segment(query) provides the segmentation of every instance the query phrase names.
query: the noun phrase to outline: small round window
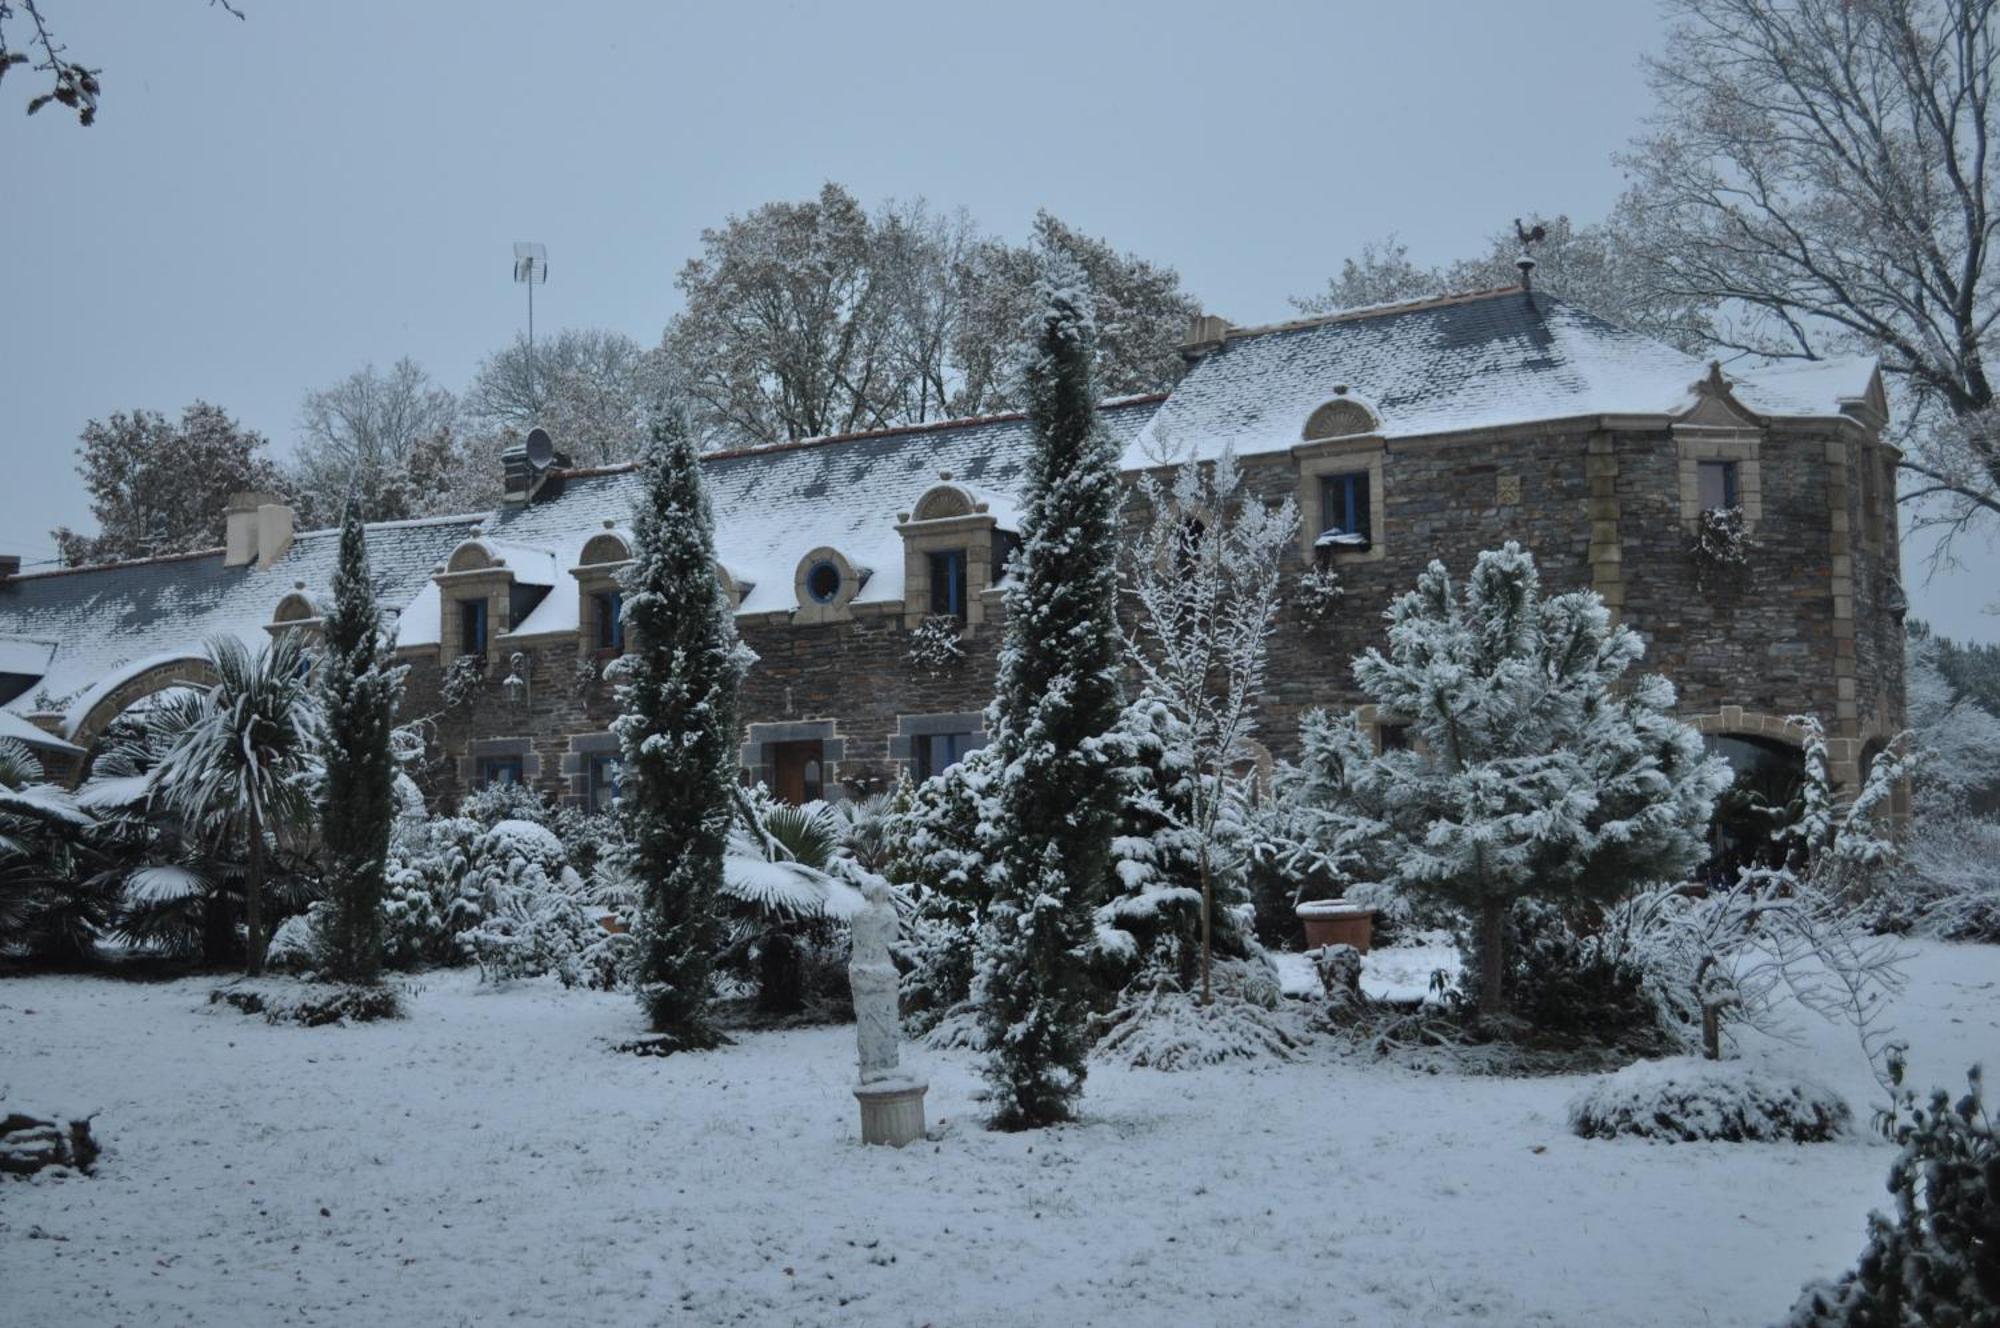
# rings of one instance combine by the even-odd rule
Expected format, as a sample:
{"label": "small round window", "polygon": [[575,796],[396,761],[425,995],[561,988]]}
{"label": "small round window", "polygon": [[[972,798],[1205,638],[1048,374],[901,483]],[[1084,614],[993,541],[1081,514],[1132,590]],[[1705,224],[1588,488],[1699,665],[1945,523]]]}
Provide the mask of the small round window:
{"label": "small round window", "polygon": [[841,574],[839,568],[830,561],[822,560],[814,564],[806,573],[805,584],[808,593],[815,601],[823,604],[833,602],[841,590]]}

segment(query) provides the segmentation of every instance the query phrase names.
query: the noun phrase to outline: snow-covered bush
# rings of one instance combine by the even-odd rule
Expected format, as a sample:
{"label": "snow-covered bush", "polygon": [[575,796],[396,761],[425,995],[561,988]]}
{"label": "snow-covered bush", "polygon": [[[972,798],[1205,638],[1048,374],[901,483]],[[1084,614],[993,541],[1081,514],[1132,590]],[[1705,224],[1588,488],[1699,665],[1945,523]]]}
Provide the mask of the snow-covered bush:
{"label": "snow-covered bush", "polygon": [[[1106,898],[1096,911],[1092,951],[1100,982],[1113,993],[1137,982],[1150,988],[1165,980],[1187,991],[1199,987],[1202,932],[1202,856],[1204,835],[1193,821],[1201,809],[1196,800],[1197,780],[1216,778],[1198,773],[1187,728],[1161,698],[1144,694],[1122,711],[1117,725],[1104,740],[1110,779],[1120,795]],[[1207,837],[1213,900],[1213,953],[1233,958],[1248,958],[1259,953],[1244,868],[1244,791],[1240,783],[1224,779]]]}
{"label": "snow-covered bush", "polygon": [[1305,620],[1315,625],[1321,625],[1333,620],[1344,599],[1345,592],[1337,572],[1329,567],[1316,565],[1296,577],[1293,602]]}
{"label": "snow-covered bush", "polygon": [[444,672],[441,685],[442,700],[448,710],[459,710],[467,707],[477,700],[483,689],[485,681],[486,663],[484,655],[461,655],[454,659]]}
{"label": "snow-covered bush", "polygon": [[1741,506],[1706,509],[1698,518],[1690,546],[1695,561],[1698,581],[1705,590],[1735,583],[1748,564],[1754,547]]}
{"label": "snow-covered bush", "polygon": [[887,875],[907,890],[913,903],[898,946],[907,1027],[914,1033],[925,1033],[970,997],[977,933],[990,893],[994,773],[992,748],[981,748],[910,791],[907,807],[892,820]]}
{"label": "snow-covered bush", "polygon": [[1267,958],[1218,960],[1212,969],[1212,1002],[1202,1003],[1198,993],[1171,983],[1129,986],[1109,1012],[1093,1020],[1099,1036],[1091,1052],[1094,1060],[1171,1072],[1242,1059],[1291,1059],[1310,1039],[1299,1012],[1281,1000],[1278,979]]}
{"label": "snow-covered bush", "polygon": [[959,619],[952,615],[929,615],[911,633],[908,657],[915,668],[927,676],[935,678],[954,672],[964,662],[963,627]]}
{"label": "snow-covered bush", "polygon": [[1856,1267],[1837,1282],[1808,1284],[1786,1322],[1786,1328],[1933,1328],[2000,1324],[2000,1146],[1984,1106],[1979,1069],[1969,1073],[1969,1093],[1955,1102],[1940,1088],[1922,1106],[1903,1084],[1904,1065],[1899,1056],[1890,1061],[1890,1075],[1899,1095],[1881,1123],[1884,1134],[1902,1147],[1890,1170],[1887,1189],[1897,1198],[1893,1217],[1870,1213],[1867,1242]]}
{"label": "snow-covered bush", "polygon": [[1844,1100],[1821,1084],[1778,1075],[1740,1061],[1716,1062],[1693,1058],[1674,1058],[1633,1064],[1595,1083],[1569,1103],[1568,1115],[1571,1131],[1584,1138],[1632,1136],[1668,1142],[1821,1142],[1842,1136],[1851,1125],[1851,1112]]}
{"label": "snow-covered bush", "polygon": [[1873,899],[1873,923],[1882,930],[1920,933],[1946,940],[2000,943],[2000,819],[1962,811],[1918,813],[1901,853],[1891,888]]}
{"label": "snow-covered bush", "polygon": [[619,978],[619,959],[624,943],[600,926],[589,888],[568,863],[561,841],[547,828],[528,821],[505,820],[484,833],[475,844],[461,893],[478,901],[479,920],[459,933],[458,944],[479,967],[485,980],[496,981],[552,974],[565,986],[615,987]]}
{"label": "snow-covered bush", "polygon": [[303,912],[292,915],[279,925],[271,936],[266,957],[270,968],[290,972],[308,972],[318,970],[324,962],[326,949],[321,930],[326,908],[325,903],[316,903]]}

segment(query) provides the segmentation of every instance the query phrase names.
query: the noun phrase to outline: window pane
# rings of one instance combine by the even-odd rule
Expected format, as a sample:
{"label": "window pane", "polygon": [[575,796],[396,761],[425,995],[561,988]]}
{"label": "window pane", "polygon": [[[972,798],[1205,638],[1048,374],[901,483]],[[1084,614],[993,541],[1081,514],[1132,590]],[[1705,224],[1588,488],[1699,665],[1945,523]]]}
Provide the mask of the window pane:
{"label": "window pane", "polygon": [[1366,539],[1371,537],[1370,497],[1367,472],[1324,477],[1322,484],[1322,534],[1330,533],[1351,535]]}
{"label": "window pane", "polygon": [[600,593],[596,597],[597,631],[596,636],[598,649],[623,649],[622,596],[619,592]]}
{"label": "window pane", "polygon": [[1702,461],[1697,468],[1699,505],[1704,510],[1737,506],[1736,462]]}
{"label": "window pane", "polygon": [[931,553],[929,558],[930,570],[930,609],[933,614],[965,617],[966,581],[966,558],[963,549]]}
{"label": "window pane", "polygon": [[487,603],[483,598],[461,601],[462,624],[461,654],[482,654],[486,648]]}

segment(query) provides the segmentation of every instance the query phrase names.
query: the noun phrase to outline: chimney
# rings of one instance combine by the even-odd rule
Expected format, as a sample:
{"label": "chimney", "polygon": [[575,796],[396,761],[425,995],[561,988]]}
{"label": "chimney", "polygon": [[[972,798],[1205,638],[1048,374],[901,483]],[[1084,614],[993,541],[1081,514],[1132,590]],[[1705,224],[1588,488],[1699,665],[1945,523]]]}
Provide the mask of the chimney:
{"label": "chimney", "polygon": [[254,564],[266,570],[283,556],[292,543],[295,521],[293,510],[282,502],[279,495],[265,491],[247,491],[230,495],[225,514],[225,568]]}
{"label": "chimney", "polygon": [[1520,287],[1523,292],[1532,292],[1532,274],[1537,265],[1535,260],[1524,250],[1517,259],[1515,264],[1520,274]]}
{"label": "chimney", "polygon": [[[553,449],[542,455],[542,464],[538,466],[528,444],[524,442],[504,450],[501,457],[503,469],[503,502],[511,505],[530,503],[560,471],[572,465],[569,454]],[[552,495],[560,490],[559,483]]]}
{"label": "chimney", "polygon": [[0,583],[11,579],[19,574],[22,563],[21,557],[17,555],[0,555]]}
{"label": "chimney", "polygon": [[1191,319],[1187,335],[1180,349],[1183,358],[1191,364],[1222,346],[1230,327],[1228,321],[1220,316],[1209,314],[1197,314]]}

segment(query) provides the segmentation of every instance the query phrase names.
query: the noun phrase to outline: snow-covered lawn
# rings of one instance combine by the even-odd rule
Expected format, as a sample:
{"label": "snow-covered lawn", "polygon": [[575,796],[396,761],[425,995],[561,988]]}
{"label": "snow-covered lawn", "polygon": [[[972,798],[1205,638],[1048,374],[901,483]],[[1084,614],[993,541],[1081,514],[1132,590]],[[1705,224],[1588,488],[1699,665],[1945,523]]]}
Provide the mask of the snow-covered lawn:
{"label": "snow-covered lawn", "polygon": [[[0,1324],[418,1324],[563,1323],[1768,1325],[1807,1279],[1844,1269],[1861,1246],[1863,1213],[1882,1202],[1889,1148],[1866,1139],[1820,1146],[1584,1142],[1564,1132],[1564,1108],[1583,1081],[1453,1078],[1339,1059],[1323,1048],[1300,1063],[1179,1073],[1094,1069],[1081,1126],[1039,1134],[1000,1136],[978,1128],[973,1058],[926,1053],[936,1140],[899,1152],[858,1146],[850,1028],[753,1035],[716,1054],[652,1060],[612,1054],[607,1044],[640,1031],[630,999],[530,985],[495,991],[456,973],[423,977],[406,1022],[353,1028],[276,1028],[204,1001],[213,980],[149,985],[62,976],[0,982],[0,1086],[11,1100],[97,1113],[107,1152],[96,1179],[0,1183]],[[1916,1082],[1957,1085],[1971,1060],[2000,1064],[2000,949],[1922,945],[1895,1020],[1913,1043]],[[1810,1045],[1768,1053],[1837,1087],[1864,1120],[1875,1099],[1864,1062],[1835,1029],[1814,1028]]]}

